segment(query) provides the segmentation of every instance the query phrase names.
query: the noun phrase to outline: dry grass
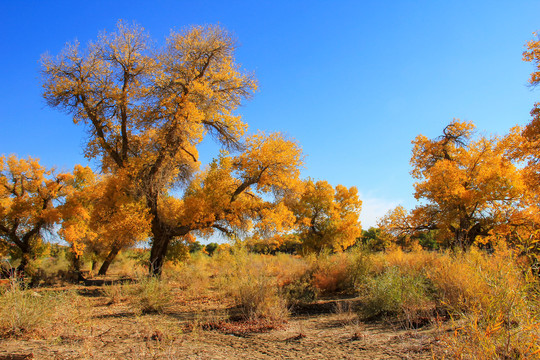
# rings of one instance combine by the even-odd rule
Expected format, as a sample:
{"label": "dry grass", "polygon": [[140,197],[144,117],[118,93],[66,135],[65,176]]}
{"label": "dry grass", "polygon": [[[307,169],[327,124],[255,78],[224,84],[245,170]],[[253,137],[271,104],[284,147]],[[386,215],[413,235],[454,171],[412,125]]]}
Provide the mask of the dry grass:
{"label": "dry grass", "polygon": [[153,313],[162,313],[173,304],[172,286],[167,280],[163,280],[153,277],[143,277],[134,282],[126,283],[120,283],[104,286],[103,291],[108,300],[108,304],[126,303],[133,312],[138,315]]}
{"label": "dry grass", "polygon": [[[247,253],[245,249],[240,249],[232,254],[223,253],[218,261],[223,264],[223,270],[219,277],[220,287],[224,295],[231,298],[234,302],[237,308],[238,314],[231,314],[234,316],[238,315],[245,320],[268,320],[276,323],[285,322],[288,316],[288,312],[285,299],[281,295],[278,285],[278,279],[272,266],[272,262],[266,257]],[[225,267],[225,263],[229,264]]]}
{"label": "dry grass", "polygon": [[32,289],[26,289],[18,282],[12,281],[9,287],[0,290],[0,336],[31,336],[46,337],[55,336],[66,330],[85,322],[87,303],[72,290],[50,291],[44,291],[38,292]]}
{"label": "dry grass", "polygon": [[539,289],[538,279],[520,267],[511,251],[503,249],[490,256],[476,251],[449,258],[443,258],[433,272],[433,280],[437,287],[441,303],[453,316],[456,330],[444,339],[446,345],[444,355],[454,358],[481,359],[540,359],[540,330],[539,303],[536,295]]}
{"label": "dry grass", "polygon": [[[90,302],[73,291],[46,291],[9,287],[0,294],[0,331],[2,336],[17,339],[28,337],[53,338],[102,339],[96,333],[115,337],[115,328],[103,328],[105,323],[118,318],[136,328],[140,338],[162,344],[172,343],[184,333],[205,338],[207,331],[243,336],[282,328],[288,323],[302,324],[291,311],[313,308],[317,313],[326,311],[333,324],[345,332],[343,341],[367,341],[368,334],[366,318],[383,318],[408,329],[427,325],[442,319],[445,327],[454,329],[437,337],[439,346],[434,351],[436,357],[472,359],[513,359],[540,358],[539,300],[539,285],[537,279],[524,269],[508,249],[499,249],[492,255],[474,249],[466,253],[454,253],[396,250],[385,253],[368,254],[359,250],[340,254],[324,254],[303,258],[287,255],[269,256],[248,253],[245,249],[239,248],[213,256],[198,255],[181,264],[167,266],[162,279],[141,277],[134,283],[105,286],[94,292],[99,301]],[[288,336],[295,341],[306,341],[305,329]],[[71,324],[84,324],[95,330],[86,335],[84,327]]]}

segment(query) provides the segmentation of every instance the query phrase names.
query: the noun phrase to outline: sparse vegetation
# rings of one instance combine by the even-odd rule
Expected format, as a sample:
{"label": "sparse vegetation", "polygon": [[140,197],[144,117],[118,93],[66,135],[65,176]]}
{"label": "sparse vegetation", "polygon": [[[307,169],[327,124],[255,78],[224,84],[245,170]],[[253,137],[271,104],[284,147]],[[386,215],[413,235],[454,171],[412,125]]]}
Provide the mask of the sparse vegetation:
{"label": "sparse vegetation", "polygon": [[[119,21],[116,32],[104,33],[81,52],[78,42],[68,46],[56,57],[42,57],[43,95],[49,105],[66,111],[89,131],[84,155],[101,165],[101,174],[77,164],[70,174],[43,167],[33,157],[0,156],[0,339],[27,343],[43,357],[71,352],[74,358],[110,358],[100,350],[126,339],[121,358],[183,358],[186,354],[178,344],[208,340],[210,332],[217,337],[233,334],[242,347],[257,333],[256,341],[267,342],[271,331],[281,335],[277,347],[309,342],[323,331],[331,335],[313,342],[321,349],[329,342],[356,355],[370,348],[371,325],[392,333],[384,344],[416,342],[416,348],[405,350],[416,358],[497,359],[540,359],[540,208],[538,203],[540,176],[540,102],[534,105],[530,125],[512,129],[503,137],[476,135],[473,122],[453,119],[435,139],[420,135],[414,139],[411,161],[416,199],[422,202],[410,211],[399,205],[379,220],[378,227],[363,231],[359,219],[362,204],[358,189],[300,177],[304,157],[300,144],[281,133],[247,133],[247,126],[235,111],[257,88],[256,80],[235,62],[235,37],[219,26],[194,27],[170,34],[164,47],[151,40],[143,28]],[[203,169],[199,169],[198,146],[210,133],[224,149]],[[540,41],[530,41],[523,56],[537,67],[530,79],[531,85],[540,85]],[[231,242],[200,244],[200,237],[210,238],[218,230]],[[46,243],[46,235],[62,238],[68,246]],[[265,357],[281,357],[279,351],[264,353]]]}
{"label": "sparse vegetation", "polygon": [[13,279],[4,289],[0,289],[0,337],[14,337],[32,335],[43,337],[55,336],[67,323],[75,326],[83,321],[86,314],[84,309],[86,305],[83,299],[77,296],[73,290],[37,292],[33,289],[26,289],[23,284]]}
{"label": "sparse vegetation", "polygon": [[[171,263],[166,266],[162,278],[134,276],[129,282],[119,279],[114,283],[96,288],[90,292],[79,285],[79,290],[27,289],[11,285],[3,289],[0,298],[1,327],[3,336],[19,339],[27,337],[84,336],[84,326],[65,328],[64,323],[85,323],[102,332],[114,331],[103,326],[113,326],[108,316],[128,326],[131,316],[150,340],[175,342],[178,336],[203,336],[207,332],[236,334],[240,336],[296,327],[303,321],[299,314],[311,314],[312,318],[333,319],[352,341],[362,341],[369,333],[369,324],[384,323],[402,329],[433,329],[438,340],[426,349],[440,357],[484,359],[497,358],[534,358],[540,351],[539,342],[538,281],[512,250],[501,248],[490,254],[474,249],[468,252],[430,252],[423,250],[404,252],[398,249],[384,253],[372,253],[357,249],[345,253],[313,255],[304,258],[286,254],[274,256],[251,253],[241,247],[233,247],[231,251],[221,252],[211,257],[202,253],[195,254],[185,263]],[[136,258],[125,257],[125,263],[137,264]],[[85,346],[96,347],[89,339]],[[305,337],[305,330],[299,330],[302,335],[299,341]]]}

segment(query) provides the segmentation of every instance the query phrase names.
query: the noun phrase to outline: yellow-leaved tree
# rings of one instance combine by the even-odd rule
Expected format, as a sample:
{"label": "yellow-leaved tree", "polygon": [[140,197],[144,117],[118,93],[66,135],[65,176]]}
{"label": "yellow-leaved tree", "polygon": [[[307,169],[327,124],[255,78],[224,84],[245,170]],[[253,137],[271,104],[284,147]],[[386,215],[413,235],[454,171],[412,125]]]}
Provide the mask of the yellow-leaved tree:
{"label": "yellow-leaved tree", "polygon": [[340,252],[355,244],[362,231],[359,219],[362,203],[358,196],[358,192],[356,187],[347,188],[339,184],[335,188],[326,181],[315,181],[309,179],[304,181],[301,191],[292,195],[288,200],[288,205],[294,212],[298,229],[298,235],[302,243],[304,251],[310,251],[319,252],[323,250],[329,250],[335,252]]}
{"label": "yellow-leaved tree", "polygon": [[[540,102],[535,103],[531,112],[532,120],[523,129],[519,128],[515,128],[510,135],[513,137],[513,143],[511,148],[513,157],[526,162],[525,175],[528,184],[532,187],[537,189],[540,185]],[[540,39],[529,41],[526,45],[527,49],[523,54],[523,60],[534,64],[535,68],[529,79],[529,84],[534,87],[540,83]]]}
{"label": "yellow-leaved tree", "polygon": [[75,254],[75,269],[79,270],[78,258],[86,251],[100,255],[105,259],[97,274],[105,275],[110,265],[120,250],[131,247],[140,242],[148,239],[150,228],[150,218],[148,210],[142,201],[133,197],[130,190],[131,184],[128,177],[124,176],[120,173],[98,177],[93,174],[88,173],[84,181],[79,182],[74,190],[67,198],[62,208],[63,216],[62,228],[59,233],[71,246]]}
{"label": "yellow-leaved tree", "polygon": [[474,125],[470,122],[454,120],[444,129],[440,137],[433,139],[420,135],[412,142],[414,146],[411,161],[413,168],[412,175],[417,181],[414,185],[416,198],[424,203],[414,208],[408,216],[403,215],[403,211],[390,213],[383,223],[385,232],[403,235],[407,233],[412,234],[422,231],[436,230],[436,238],[442,246],[467,248],[476,241],[489,237],[515,220],[520,211],[519,205],[525,191],[525,187],[520,173],[509,158],[505,156],[506,143],[495,137],[488,138],[481,136],[473,138]]}
{"label": "yellow-leaved tree", "polygon": [[119,21],[116,32],[103,34],[83,50],[77,43],[69,45],[56,57],[44,56],[42,62],[44,97],[50,106],[60,108],[73,115],[74,122],[84,124],[90,133],[85,151],[87,157],[100,159],[104,172],[116,173],[120,171],[129,177],[134,198],[142,198],[151,218],[151,239],[150,272],[159,275],[169,244],[183,228],[166,217],[161,205],[173,186],[186,183],[199,164],[196,147],[209,132],[219,143],[230,149],[241,149],[241,139],[247,127],[234,112],[244,99],[249,97],[257,86],[251,75],[241,70],[234,58],[236,45],[232,36],[220,27],[215,26],[193,27],[180,33],[172,32],[164,46],[156,48],[144,30],[137,25],[129,26]]}
{"label": "yellow-leaved tree", "polygon": [[34,256],[34,250],[41,241],[45,232],[53,230],[53,225],[62,222],[61,200],[70,194],[74,186],[80,179],[82,167],[76,167],[74,173],[62,173],[56,174],[51,170],[40,165],[36,158],[20,159],[14,155],[0,157],[0,240],[5,246],[16,250],[20,253],[21,259],[18,269],[24,271],[28,263]]}
{"label": "yellow-leaved tree", "polygon": [[409,248],[412,244],[412,238],[420,232],[432,230],[436,229],[435,224],[419,221],[416,223],[412,223],[413,219],[410,213],[402,206],[401,205],[389,210],[384,216],[377,221],[377,228],[379,229],[379,233],[377,237],[379,244],[377,244],[378,250],[386,250],[398,246],[402,248]]}
{"label": "yellow-leaved tree", "polygon": [[199,173],[189,185],[182,199],[171,197],[163,197],[160,201],[160,208],[170,227],[176,230],[173,234],[174,238],[182,239],[190,235],[211,236],[216,230],[231,237],[239,237],[244,234],[258,234],[266,236],[291,230],[295,222],[295,217],[289,208],[285,206],[283,194],[298,185],[300,168],[303,162],[301,150],[294,141],[286,140],[279,132],[267,135],[260,133],[246,139],[245,150],[236,156],[224,152],[203,171]]}
{"label": "yellow-leaved tree", "polygon": [[[511,159],[523,164],[521,171],[526,188],[521,204],[521,210],[515,217],[515,221],[507,227],[505,232],[501,232],[500,236],[504,236],[507,241],[518,249],[520,253],[528,258],[532,269],[539,273],[540,269],[540,152],[540,102],[536,102],[531,111],[531,121],[524,127],[514,127],[504,139],[506,151]],[[540,84],[540,40],[535,32],[536,39],[527,42],[526,49],[523,53],[523,60],[534,64],[534,70],[529,77],[529,84],[534,87]]]}

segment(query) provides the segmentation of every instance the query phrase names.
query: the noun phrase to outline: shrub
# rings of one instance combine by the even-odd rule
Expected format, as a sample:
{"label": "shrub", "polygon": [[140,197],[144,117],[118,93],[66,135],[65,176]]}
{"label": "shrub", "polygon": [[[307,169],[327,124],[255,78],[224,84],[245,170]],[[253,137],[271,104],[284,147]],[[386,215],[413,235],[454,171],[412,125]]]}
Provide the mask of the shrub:
{"label": "shrub", "polygon": [[470,252],[441,256],[426,271],[427,276],[432,282],[436,291],[438,306],[455,316],[463,315],[478,310],[488,314],[488,309],[494,309],[498,307],[501,312],[510,307],[517,310],[517,306],[525,306],[523,301],[516,299],[521,297],[525,298],[527,294],[526,288],[530,288],[521,271],[516,264],[515,258],[510,251],[499,252],[489,255],[473,248]]}
{"label": "shrub", "polygon": [[162,278],[172,283],[184,292],[185,296],[193,296],[198,297],[210,287],[210,280],[219,270],[213,268],[214,263],[210,257],[200,251],[196,253],[193,253],[187,261],[182,263],[175,263],[169,262],[165,264],[164,271]]}
{"label": "shrub", "polygon": [[38,293],[30,289],[24,289],[16,283],[12,283],[11,286],[6,289],[1,290],[0,297],[0,336],[18,336],[35,332],[51,333],[51,329],[60,329],[54,325],[67,324],[73,325],[73,322],[82,320],[84,312],[84,304],[81,304],[81,299],[73,292],[68,291],[56,292],[51,291]]}
{"label": "shrub", "polygon": [[143,277],[135,283],[124,283],[109,285],[103,288],[104,293],[109,299],[109,304],[127,302],[133,311],[138,314],[163,313],[172,303],[172,289],[168,282],[154,277]]}
{"label": "shrub", "polygon": [[242,317],[246,319],[254,319],[263,318],[276,321],[280,321],[286,318],[287,310],[285,302],[280,295],[275,280],[262,273],[257,274],[248,272],[241,274],[231,282],[231,294],[235,302],[241,311]]}
{"label": "shrub", "polygon": [[432,315],[433,307],[433,303],[430,296],[431,291],[429,281],[423,276],[408,274],[396,267],[391,267],[381,274],[373,277],[368,280],[364,297],[364,306],[362,311],[366,317],[371,318],[386,316],[396,317],[401,320],[406,327],[416,327],[423,324],[426,318]]}
{"label": "shrub", "polygon": [[130,285],[123,283],[115,283],[110,285],[105,285],[102,289],[104,294],[109,300],[109,304],[120,303],[128,300],[130,295]]}
{"label": "shrub", "polygon": [[528,314],[522,314],[520,321],[508,323],[504,318],[494,322],[487,322],[482,313],[475,311],[464,316],[455,331],[450,335],[443,338],[444,348],[439,351],[443,357],[466,359],[540,359],[540,325],[537,319],[532,319]]}
{"label": "shrub", "polygon": [[316,268],[312,276],[312,280],[314,287],[318,289],[323,294],[327,294],[339,292],[346,292],[354,289],[354,283],[352,283],[349,271],[348,260],[345,254],[338,254],[340,255],[326,256],[320,256],[317,260]]}
{"label": "shrub", "polygon": [[476,308],[482,307],[482,297],[490,291],[488,284],[483,277],[481,267],[477,267],[470,254],[457,254],[451,255],[447,254],[444,256],[440,256],[434,264],[430,268],[426,270],[427,276],[433,283],[436,290],[436,298],[439,309],[455,315],[469,311]]}
{"label": "shrub", "polygon": [[[433,278],[443,305],[450,311],[454,319],[456,331],[442,339],[446,345],[442,355],[454,358],[485,359],[527,359],[540,357],[540,320],[538,312],[539,304],[536,294],[539,289],[538,279],[527,275],[521,271],[513,254],[507,250],[499,251],[489,256],[473,249],[471,252],[450,258],[441,259],[441,265],[435,269]],[[448,270],[448,263],[452,264],[453,272]]]}
{"label": "shrub", "polygon": [[330,255],[324,254],[312,260],[314,269],[312,277],[312,281],[314,286],[320,293],[325,294],[338,293],[355,294],[360,286],[366,281],[367,274],[370,272],[371,264],[368,255],[362,250],[358,248],[352,251]]}
{"label": "shrub", "polygon": [[286,302],[288,307],[292,307],[295,305],[302,303],[308,303],[313,301],[317,298],[318,294],[318,289],[313,286],[312,281],[312,273],[308,271],[303,274],[297,278],[291,280],[286,283],[282,284],[281,288],[281,292]]}
{"label": "shrub", "polygon": [[136,313],[144,314],[155,313],[163,313],[172,303],[172,289],[166,281],[153,277],[147,277],[140,279],[138,283],[130,286],[130,291],[128,301]]}
{"label": "shrub", "polygon": [[283,322],[287,319],[288,312],[285,301],[280,293],[277,278],[271,271],[271,264],[269,264],[265,257],[247,253],[246,249],[236,249],[230,254],[226,252],[220,253],[218,259],[223,265],[221,275],[221,287],[225,291],[226,295],[232,298],[240,314],[241,318],[245,320],[264,319],[276,322]]}

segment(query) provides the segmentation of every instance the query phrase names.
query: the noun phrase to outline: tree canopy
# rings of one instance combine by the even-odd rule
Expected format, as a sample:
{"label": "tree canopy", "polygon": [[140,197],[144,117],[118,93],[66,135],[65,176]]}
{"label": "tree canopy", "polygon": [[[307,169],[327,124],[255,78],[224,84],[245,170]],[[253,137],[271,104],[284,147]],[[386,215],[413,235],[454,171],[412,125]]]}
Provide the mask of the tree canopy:
{"label": "tree canopy", "polygon": [[415,190],[415,198],[424,201],[407,215],[403,208],[392,211],[381,221],[381,226],[385,231],[398,237],[421,231],[437,230],[436,235],[439,242],[445,246],[467,248],[481,237],[490,237],[495,229],[512,223],[521,211],[519,205],[525,193],[525,186],[520,172],[506,154],[505,142],[495,137],[488,138],[483,136],[473,137],[474,124],[454,119],[443,131],[443,135],[435,139],[430,139],[420,134],[413,142],[412,167],[412,176],[418,181],[414,184]]}
{"label": "tree canopy", "polygon": [[357,239],[361,234],[361,225],[359,219],[362,203],[358,196],[356,187],[347,188],[339,184],[335,188],[326,181],[315,181],[309,179],[304,182],[301,192],[288,202],[296,217],[296,223],[298,227],[298,235],[306,251],[319,251],[323,250],[342,251],[355,244]]}
{"label": "tree canopy", "polygon": [[39,164],[38,160],[30,157],[26,159],[19,159],[14,155],[0,157],[0,241],[4,247],[15,249],[20,252],[21,258],[19,269],[23,271],[33,256],[37,243],[41,241],[45,232],[52,230],[52,226],[60,222],[62,218],[62,200],[72,192],[75,184],[81,180],[90,169],[76,166],[73,173],[61,173],[55,174],[53,170],[47,169]]}
{"label": "tree canopy", "polygon": [[[254,134],[243,141],[247,126],[234,111],[256,88],[256,81],[235,63],[234,54],[236,45],[232,36],[218,26],[194,27],[181,33],[171,33],[163,47],[155,47],[142,28],[119,23],[116,33],[104,34],[82,51],[78,43],[69,45],[56,57],[44,56],[42,62],[45,98],[49,105],[60,108],[73,115],[74,123],[83,123],[90,132],[85,151],[87,157],[100,159],[103,172],[112,174],[111,179],[125,179],[124,192],[136,203],[141,198],[149,215],[152,242],[150,272],[160,274],[165,255],[171,242],[189,238],[193,231],[205,236],[217,229],[229,235],[236,231],[289,229],[294,220],[290,212],[279,200],[279,194],[296,185],[302,160],[301,150],[293,141],[285,140],[281,134]],[[204,171],[199,172],[197,146],[207,134],[211,134],[226,150],[242,150],[236,157],[225,152]],[[172,197],[170,190],[178,184],[186,188],[183,198]],[[265,193],[273,193],[276,198],[272,202],[260,196]]]}

